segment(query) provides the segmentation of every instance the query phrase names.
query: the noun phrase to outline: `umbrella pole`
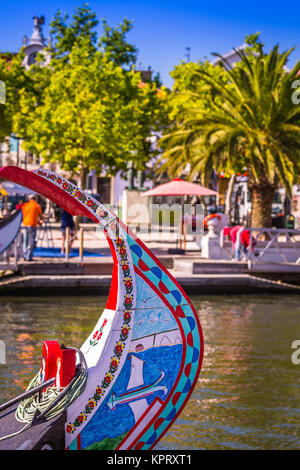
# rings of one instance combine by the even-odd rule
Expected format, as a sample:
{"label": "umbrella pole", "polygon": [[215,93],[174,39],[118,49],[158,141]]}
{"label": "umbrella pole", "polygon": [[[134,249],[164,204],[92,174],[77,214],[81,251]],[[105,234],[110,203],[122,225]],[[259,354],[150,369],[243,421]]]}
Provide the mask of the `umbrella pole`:
{"label": "umbrella pole", "polygon": [[184,196],[182,196],[182,203],[181,207],[182,207],[181,215],[180,232],[180,244],[179,246],[181,250],[182,248],[182,242],[183,226],[184,209]]}

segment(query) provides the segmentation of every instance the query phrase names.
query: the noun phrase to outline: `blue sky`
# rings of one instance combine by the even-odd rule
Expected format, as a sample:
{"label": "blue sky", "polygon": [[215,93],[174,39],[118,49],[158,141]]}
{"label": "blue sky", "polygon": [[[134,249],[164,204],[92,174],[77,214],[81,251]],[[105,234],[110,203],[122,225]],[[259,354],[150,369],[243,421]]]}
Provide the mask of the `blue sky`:
{"label": "blue sky", "polygon": [[[190,47],[190,57],[193,62],[205,57],[212,59],[212,52],[225,53],[244,42],[245,35],[260,31],[262,40],[268,49],[279,42],[282,51],[295,45],[296,49],[291,56],[291,65],[300,58],[300,34],[299,23],[300,3],[268,1],[255,2],[224,0],[205,1],[197,0],[147,0],[108,1],[92,0],[86,2],[97,14],[98,19],[106,18],[110,26],[116,26],[126,17],[135,23],[127,39],[138,48],[138,65],[145,69],[150,66],[155,73],[159,72],[164,83],[168,86],[173,85],[169,74],[175,65],[186,59],[186,48]],[[23,35],[31,36],[33,23],[31,17],[43,15],[47,18],[43,33],[47,36],[51,19],[58,8],[71,16],[77,6],[81,5],[85,2],[66,0],[48,0],[44,2],[29,0],[0,0],[1,11],[0,24],[0,51],[16,51],[21,47]],[[99,33],[103,32],[99,24]]]}

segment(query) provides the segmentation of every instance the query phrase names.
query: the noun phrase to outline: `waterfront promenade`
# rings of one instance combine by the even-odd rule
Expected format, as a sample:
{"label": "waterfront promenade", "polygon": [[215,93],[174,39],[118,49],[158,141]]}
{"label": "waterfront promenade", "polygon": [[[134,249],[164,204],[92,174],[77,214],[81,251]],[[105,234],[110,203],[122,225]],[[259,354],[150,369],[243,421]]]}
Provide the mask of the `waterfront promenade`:
{"label": "waterfront promenade", "polygon": [[[12,266],[11,259],[8,265],[1,264],[0,295],[30,295],[55,293],[60,294],[108,294],[110,285],[112,269],[112,259],[106,238],[103,233],[97,231],[95,224],[84,224],[83,258],[79,258],[80,236],[78,232],[68,259],[60,253],[62,243],[61,232],[58,224],[52,224],[51,232],[48,232],[48,238],[37,235],[39,240],[37,254],[32,262],[27,262],[22,259],[18,260],[17,268]],[[295,293],[300,293],[300,265],[285,263],[273,263],[271,270],[270,265],[262,264],[250,269],[246,261],[224,260],[209,260],[201,257],[201,251],[191,236],[187,236],[185,254],[170,254],[168,250],[176,248],[177,244],[176,240],[161,233],[138,235],[172,274],[189,294],[235,294],[262,292]],[[56,252],[51,255],[51,249]],[[52,248],[48,250],[49,244]]]}

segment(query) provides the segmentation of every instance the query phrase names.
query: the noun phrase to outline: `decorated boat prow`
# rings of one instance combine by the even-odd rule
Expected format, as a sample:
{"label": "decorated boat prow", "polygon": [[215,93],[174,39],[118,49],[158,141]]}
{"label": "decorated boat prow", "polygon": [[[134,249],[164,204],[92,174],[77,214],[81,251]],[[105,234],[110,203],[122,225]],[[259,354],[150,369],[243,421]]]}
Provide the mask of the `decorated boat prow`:
{"label": "decorated boat prow", "polygon": [[109,209],[66,179],[50,171],[42,169],[32,172],[15,167],[5,167],[0,170],[0,178],[15,182],[32,190],[56,203],[73,215],[85,216],[102,226],[111,250],[113,265],[111,286],[106,305],[91,333],[81,346],[61,345],[54,339],[44,341],[41,364],[23,397],[16,397],[0,408],[0,449],[55,449],[144,450],[153,449],[177,418],[189,399],[199,376],[203,355],[203,338],[198,316],[189,298],[174,278],[147,247]]}

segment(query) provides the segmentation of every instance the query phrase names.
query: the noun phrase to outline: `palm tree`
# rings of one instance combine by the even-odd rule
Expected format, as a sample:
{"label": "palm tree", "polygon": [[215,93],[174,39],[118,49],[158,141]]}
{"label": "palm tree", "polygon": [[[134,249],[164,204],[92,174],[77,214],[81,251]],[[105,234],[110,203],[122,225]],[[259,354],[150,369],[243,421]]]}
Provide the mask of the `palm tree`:
{"label": "palm tree", "polygon": [[262,44],[256,44],[256,50],[235,50],[241,61],[233,67],[221,57],[228,76],[228,84],[224,87],[224,82],[209,70],[205,69],[196,72],[199,81],[203,84],[194,95],[194,100],[199,99],[199,109],[195,111],[195,104],[184,113],[180,122],[176,122],[163,137],[161,142],[163,150],[160,171],[168,171],[171,176],[180,172],[185,164],[190,163],[190,177],[200,173],[205,179],[210,177],[212,169],[234,173],[247,169],[249,189],[252,201],[252,215],[251,226],[256,227],[271,227],[272,203],[279,181],[285,186],[287,193],[291,196],[293,183],[299,174],[300,164],[300,108],[292,102],[292,95],[295,91],[292,85],[300,68],[300,60],[289,72],[286,67],[287,61],[293,49],[280,54],[278,44],[268,54],[264,52]]}

